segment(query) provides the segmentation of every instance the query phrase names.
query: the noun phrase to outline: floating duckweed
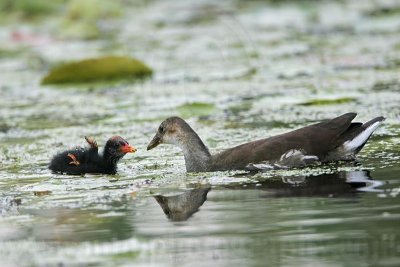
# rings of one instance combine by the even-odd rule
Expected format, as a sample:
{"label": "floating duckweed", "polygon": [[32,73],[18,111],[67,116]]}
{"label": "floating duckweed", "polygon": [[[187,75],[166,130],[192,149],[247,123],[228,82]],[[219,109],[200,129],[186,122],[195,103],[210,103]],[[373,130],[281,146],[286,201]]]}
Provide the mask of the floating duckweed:
{"label": "floating duckweed", "polygon": [[344,98],[328,99],[315,99],[305,102],[299,104],[299,105],[306,106],[325,105],[331,105],[348,103],[356,101],[356,98],[348,97],[342,97]]}
{"label": "floating duckweed", "polygon": [[390,80],[386,81],[378,81],[372,86],[372,90],[378,91],[387,90],[399,90],[400,88],[400,83],[396,80]]}
{"label": "floating duckweed", "polygon": [[138,251],[126,251],[128,252],[123,252],[111,255],[112,259],[116,260],[133,259],[138,257],[139,253]]}
{"label": "floating duckweed", "polygon": [[230,107],[229,110],[231,112],[236,115],[240,114],[239,113],[248,111],[252,108],[253,104],[252,101],[248,100],[247,101],[243,101],[236,105]]}
{"label": "floating duckweed", "polygon": [[120,1],[95,0],[94,0],[72,0],[68,2],[67,9],[66,13],[69,20],[75,20],[96,21],[100,19],[104,19],[118,17],[123,13],[123,7]]}
{"label": "floating duckweed", "polygon": [[111,56],[93,59],[87,59],[80,61],[68,63],[52,70],[42,79],[41,84],[56,84],[79,83],[83,83],[110,80],[133,79],[138,79],[143,78],[152,74],[152,70],[146,65],[137,59],[127,57]]}
{"label": "floating duckweed", "polygon": [[59,35],[62,38],[68,39],[69,38],[82,39],[91,40],[99,38],[101,34],[101,32],[97,24],[95,23],[83,21],[70,21],[68,20],[64,22],[62,26],[63,30]]}
{"label": "floating duckweed", "polygon": [[56,1],[38,0],[15,0],[11,1],[0,1],[0,8],[2,15],[15,14],[20,14],[24,18],[31,18],[40,16],[48,14],[52,12],[58,8],[63,1],[58,0]]}
{"label": "floating duckweed", "polygon": [[0,58],[4,58],[13,57],[17,56],[23,52],[23,49],[7,49],[0,47]]}
{"label": "floating duckweed", "polygon": [[216,108],[214,104],[201,102],[194,102],[192,103],[187,103],[182,105],[177,108],[179,113],[184,117],[199,116],[206,116],[211,114],[215,112]]}
{"label": "floating duckweed", "polygon": [[59,33],[61,36],[67,39],[71,38],[94,39],[98,38],[108,30],[100,25],[101,25],[100,21],[104,21],[120,17],[123,13],[123,6],[121,1],[95,0],[69,0],[66,6],[66,10],[62,25],[61,24],[62,29]]}

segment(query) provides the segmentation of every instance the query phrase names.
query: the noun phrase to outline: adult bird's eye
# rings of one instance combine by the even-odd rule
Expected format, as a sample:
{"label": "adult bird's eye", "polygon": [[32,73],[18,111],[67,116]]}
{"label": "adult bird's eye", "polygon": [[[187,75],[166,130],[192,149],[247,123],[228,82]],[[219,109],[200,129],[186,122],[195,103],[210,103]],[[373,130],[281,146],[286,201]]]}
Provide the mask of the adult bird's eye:
{"label": "adult bird's eye", "polygon": [[159,132],[162,133],[164,132],[164,127],[162,126],[159,127]]}

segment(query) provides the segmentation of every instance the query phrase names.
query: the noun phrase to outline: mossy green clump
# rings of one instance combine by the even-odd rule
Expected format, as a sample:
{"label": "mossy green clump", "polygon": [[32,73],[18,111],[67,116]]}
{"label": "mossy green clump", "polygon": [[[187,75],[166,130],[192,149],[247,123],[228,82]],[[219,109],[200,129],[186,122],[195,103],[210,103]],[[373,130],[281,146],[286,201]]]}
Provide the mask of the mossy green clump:
{"label": "mossy green clump", "polygon": [[235,115],[238,115],[239,113],[248,111],[252,108],[253,104],[254,103],[250,100],[245,100],[236,105],[230,107],[229,110],[231,112]]}
{"label": "mossy green clump", "polygon": [[139,253],[138,251],[126,251],[128,252],[123,252],[111,255],[111,256],[113,260],[120,260],[133,259],[138,257]]}
{"label": "mossy green clump", "polygon": [[306,106],[326,105],[344,104],[346,103],[355,102],[356,100],[355,98],[349,97],[341,97],[343,98],[329,99],[315,99],[305,102],[299,104],[299,105]]}
{"label": "mossy green clump", "polygon": [[0,9],[4,16],[12,14],[19,15],[23,18],[32,18],[48,14],[53,12],[61,5],[63,1],[59,0],[50,1],[46,0],[4,0],[0,2]]}
{"label": "mossy green clump", "polygon": [[123,8],[122,1],[95,0],[69,0],[67,7],[67,18],[71,20],[77,20],[96,21],[100,19],[104,19],[113,18],[121,16],[123,12]]}
{"label": "mossy green clump", "polygon": [[196,116],[200,117],[203,116],[207,116],[215,112],[216,108],[214,104],[201,102],[195,102],[191,103],[187,103],[182,105],[176,108],[182,117],[189,117]]}
{"label": "mossy green clump", "polygon": [[65,20],[60,27],[63,30],[57,34],[61,37],[59,38],[70,39],[75,39],[94,40],[99,38],[103,35],[100,29],[97,24],[98,23],[93,22],[81,21],[80,20],[74,21]]}
{"label": "mossy green clump", "polygon": [[139,79],[152,75],[152,70],[142,62],[134,58],[117,56],[108,56],[100,58],[82,60],[65,64],[52,70],[42,79],[41,84],[45,85],[48,84],[59,84],[82,83],[86,83],[102,81],[106,81]]}
{"label": "mossy green clump", "polygon": [[100,38],[107,31],[98,25],[100,21],[108,21],[120,17],[123,13],[124,9],[124,5],[122,1],[94,0],[70,0],[67,5],[65,14],[61,26],[60,36],[65,38],[94,39]]}
{"label": "mossy green clump", "polygon": [[21,49],[7,49],[0,47],[0,58],[5,58],[18,56],[20,54],[25,50]]}

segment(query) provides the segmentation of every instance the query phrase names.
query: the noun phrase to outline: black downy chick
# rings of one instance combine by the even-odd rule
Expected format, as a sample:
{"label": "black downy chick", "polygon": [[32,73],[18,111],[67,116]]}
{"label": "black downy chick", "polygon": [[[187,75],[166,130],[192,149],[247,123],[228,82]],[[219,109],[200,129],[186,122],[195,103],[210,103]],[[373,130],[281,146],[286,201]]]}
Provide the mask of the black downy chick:
{"label": "black downy chick", "polygon": [[115,174],[117,171],[117,162],[128,153],[132,153],[136,152],[136,148],[130,146],[128,142],[119,136],[112,136],[106,143],[103,154],[99,154],[97,142],[92,137],[85,137],[85,139],[90,146],[87,148],[77,147],[73,149],[62,152],[54,156],[50,162],[49,169],[55,173],[62,173],[75,175],[79,175],[87,173],[92,173]]}

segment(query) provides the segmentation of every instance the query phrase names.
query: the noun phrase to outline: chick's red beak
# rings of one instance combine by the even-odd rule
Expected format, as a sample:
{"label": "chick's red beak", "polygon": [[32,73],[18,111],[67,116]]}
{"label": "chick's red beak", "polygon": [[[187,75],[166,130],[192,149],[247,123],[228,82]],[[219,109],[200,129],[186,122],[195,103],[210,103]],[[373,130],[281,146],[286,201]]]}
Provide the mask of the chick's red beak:
{"label": "chick's red beak", "polygon": [[127,144],[125,145],[120,148],[121,152],[126,153],[134,153],[138,150],[132,146],[131,146],[128,144]]}

